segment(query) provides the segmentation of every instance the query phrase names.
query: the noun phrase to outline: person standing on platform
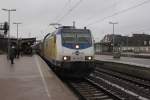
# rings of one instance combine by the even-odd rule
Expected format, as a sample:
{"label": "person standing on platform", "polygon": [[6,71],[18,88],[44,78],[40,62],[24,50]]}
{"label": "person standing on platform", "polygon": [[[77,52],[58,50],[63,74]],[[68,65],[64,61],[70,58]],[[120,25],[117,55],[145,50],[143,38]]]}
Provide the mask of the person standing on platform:
{"label": "person standing on platform", "polygon": [[11,64],[14,64],[15,52],[15,46],[11,46],[10,49],[10,56]]}

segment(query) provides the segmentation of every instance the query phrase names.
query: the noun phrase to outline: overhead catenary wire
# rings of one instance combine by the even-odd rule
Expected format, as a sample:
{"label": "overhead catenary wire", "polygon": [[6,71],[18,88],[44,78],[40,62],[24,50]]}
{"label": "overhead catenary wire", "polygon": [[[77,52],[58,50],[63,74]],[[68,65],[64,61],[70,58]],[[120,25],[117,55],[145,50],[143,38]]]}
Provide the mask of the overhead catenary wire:
{"label": "overhead catenary wire", "polygon": [[[67,1],[63,7],[62,6],[60,13],[62,11],[70,4],[71,0],[68,0],[68,3]],[[60,14],[56,15],[57,16],[53,19],[54,21],[58,19],[62,14],[58,13]]]}
{"label": "overhead catenary wire", "polygon": [[[108,7],[104,8],[105,10],[102,9],[101,11],[104,11],[114,8],[114,6],[119,4],[123,2],[121,1],[117,1],[119,2],[116,2]],[[95,15],[93,15],[86,20],[89,20],[96,18],[95,17]]]}
{"label": "overhead catenary wire", "polygon": [[80,5],[79,4],[84,0],[81,0],[79,1],[70,9],[61,17],[59,18],[57,22],[59,23],[60,22],[67,16],[76,8]]}
{"label": "overhead catenary wire", "polygon": [[136,8],[143,5],[147,3],[150,3],[150,0],[147,0],[141,3],[128,8],[122,10],[112,14],[112,15],[107,16],[101,19],[99,19],[95,21],[94,21],[91,23],[86,25],[86,26],[90,26],[97,23],[102,22],[107,19],[112,17],[126,12]]}

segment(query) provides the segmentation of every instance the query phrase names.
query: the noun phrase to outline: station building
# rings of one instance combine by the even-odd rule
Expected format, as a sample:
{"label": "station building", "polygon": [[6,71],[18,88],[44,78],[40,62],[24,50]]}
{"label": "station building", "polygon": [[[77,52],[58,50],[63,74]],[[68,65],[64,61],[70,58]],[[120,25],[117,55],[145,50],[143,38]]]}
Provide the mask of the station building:
{"label": "station building", "polygon": [[128,36],[124,36],[115,34],[114,37],[114,45],[113,42],[113,34],[109,34],[105,35],[103,39],[100,42],[96,43],[95,44],[95,52],[98,53],[105,52],[109,53],[107,52],[112,52],[113,50],[113,44],[114,46],[114,51],[127,52],[142,53],[150,53],[150,35],[146,34],[134,34],[130,37]]}

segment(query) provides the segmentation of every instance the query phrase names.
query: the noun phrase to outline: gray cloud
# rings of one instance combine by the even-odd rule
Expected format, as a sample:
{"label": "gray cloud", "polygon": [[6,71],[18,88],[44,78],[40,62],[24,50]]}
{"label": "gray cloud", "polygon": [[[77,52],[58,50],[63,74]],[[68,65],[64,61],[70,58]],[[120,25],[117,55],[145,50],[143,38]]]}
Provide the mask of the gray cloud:
{"label": "gray cloud", "polygon": [[[28,37],[31,32],[31,36],[35,36],[40,39],[48,32],[52,32],[53,28],[49,26],[48,27],[49,23],[55,22],[61,17],[72,7],[80,0],[0,0],[0,7],[3,8],[15,8],[18,10],[15,12],[11,13],[11,22],[22,22],[23,24],[19,26],[20,36],[23,37]],[[105,34],[113,32],[112,31],[112,27],[113,26],[108,23],[110,21],[114,21],[119,23],[119,24],[115,26],[115,32],[119,34],[129,34],[132,32],[145,32],[150,33],[150,16],[149,12],[150,8],[150,3],[148,3],[141,6],[123,13],[116,16],[111,17],[99,22],[96,22],[90,26],[88,26],[92,31],[93,35],[95,36],[97,41],[101,39]],[[72,25],[72,21],[76,21],[76,26],[79,27],[84,27],[84,26],[97,20],[100,20],[107,16],[109,16],[118,11],[131,7],[144,1],[145,0],[83,0],[75,9],[60,22],[64,25]],[[7,13],[1,10],[0,13],[0,22],[6,21],[7,19]],[[16,26],[11,24],[11,35],[16,35]]]}

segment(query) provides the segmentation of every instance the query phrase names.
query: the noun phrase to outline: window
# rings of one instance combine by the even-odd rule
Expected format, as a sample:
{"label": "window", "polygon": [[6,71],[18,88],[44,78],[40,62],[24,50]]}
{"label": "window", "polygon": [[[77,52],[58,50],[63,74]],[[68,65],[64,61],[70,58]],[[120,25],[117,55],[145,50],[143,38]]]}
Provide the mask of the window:
{"label": "window", "polygon": [[92,39],[90,31],[86,30],[78,29],[80,30],[76,29],[70,29],[68,30],[63,30],[62,33],[62,42],[63,44],[66,43],[83,44],[91,44],[92,43]]}
{"label": "window", "polygon": [[144,45],[147,45],[147,41],[144,41]]}
{"label": "window", "polygon": [[63,43],[75,43],[75,34],[71,33],[63,33],[62,35],[62,39]]}
{"label": "window", "polygon": [[91,44],[91,38],[90,34],[83,33],[79,33],[78,35],[77,33],[77,43],[87,43]]}

